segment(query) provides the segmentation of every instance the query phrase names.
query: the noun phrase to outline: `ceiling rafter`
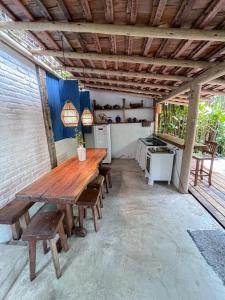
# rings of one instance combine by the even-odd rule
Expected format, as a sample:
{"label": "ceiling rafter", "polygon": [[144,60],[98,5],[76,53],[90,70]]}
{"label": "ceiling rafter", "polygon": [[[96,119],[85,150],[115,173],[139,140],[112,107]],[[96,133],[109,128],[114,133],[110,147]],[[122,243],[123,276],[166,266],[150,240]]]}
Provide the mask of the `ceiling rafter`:
{"label": "ceiling rafter", "polygon": [[200,61],[188,60],[174,59],[154,58],[139,56],[117,55],[88,52],[87,53],[69,52],[49,50],[32,50],[31,52],[35,55],[43,55],[57,57],[62,57],[74,59],[78,58],[81,59],[86,59],[95,61],[96,60],[101,61],[103,60],[115,62],[114,61],[125,63],[140,63],[148,65],[152,65],[152,64],[161,66],[162,65],[167,65],[176,67],[176,66],[192,68],[200,68],[204,69],[214,65],[214,62]]}
{"label": "ceiling rafter", "polygon": [[65,4],[63,0],[56,0],[57,3],[59,7],[63,13],[65,17],[68,21],[72,21],[72,19],[71,14],[70,14],[68,9]]}

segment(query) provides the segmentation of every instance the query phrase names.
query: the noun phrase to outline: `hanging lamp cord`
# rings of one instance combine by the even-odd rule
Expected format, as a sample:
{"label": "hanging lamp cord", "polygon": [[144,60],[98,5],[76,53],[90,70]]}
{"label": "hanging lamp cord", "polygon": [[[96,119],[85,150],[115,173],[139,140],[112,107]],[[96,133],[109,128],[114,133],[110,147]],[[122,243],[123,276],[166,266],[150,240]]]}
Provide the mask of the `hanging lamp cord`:
{"label": "hanging lamp cord", "polygon": [[65,53],[64,46],[63,35],[61,35],[62,50],[63,52],[63,60],[64,68],[65,76],[65,80],[67,78],[66,73],[66,68]]}

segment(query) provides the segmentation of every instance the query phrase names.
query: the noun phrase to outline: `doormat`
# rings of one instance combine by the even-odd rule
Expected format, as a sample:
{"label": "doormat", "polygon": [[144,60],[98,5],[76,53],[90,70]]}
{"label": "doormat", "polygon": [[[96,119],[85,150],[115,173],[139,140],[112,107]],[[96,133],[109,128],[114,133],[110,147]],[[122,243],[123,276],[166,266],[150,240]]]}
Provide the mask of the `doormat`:
{"label": "doormat", "polygon": [[200,230],[192,231],[188,230],[188,232],[192,239],[195,243],[200,252],[205,259],[206,261],[213,269],[217,274],[222,281],[225,286],[225,232],[219,229],[217,230]]}

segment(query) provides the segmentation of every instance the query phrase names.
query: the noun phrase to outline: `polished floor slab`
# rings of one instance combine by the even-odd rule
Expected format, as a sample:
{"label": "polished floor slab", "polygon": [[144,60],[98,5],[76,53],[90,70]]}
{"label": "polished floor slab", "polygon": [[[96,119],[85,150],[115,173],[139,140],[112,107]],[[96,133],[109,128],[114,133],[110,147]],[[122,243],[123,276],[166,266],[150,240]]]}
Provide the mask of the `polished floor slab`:
{"label": "polished floor slab", "polygon": [[29,280],[28,263],[25,267],[8,294],[7,299],[44,299],[115,300],[119,299],[140,300],[190,300],[225,299],[225,288],[218,276],[206,262],[189,235],[187,230],[219,229],[220,227],[207,211],[190,195],[181,195],[171,186],[164,184],[155,184],[152,188],[147,185],[143,174],[134,160],[115,160],[112,165],[113,187],[104,200],[103,218],[100,222],[100,229],[98,233],[94,232],[93,224],[89,216],[86,225],[89,234],[83,239],[73,237],[69,240],[70,250],[66,253],[61,253],[60,258],[63,274],[58,281],[55,276],[50,254],[43,256],[39,244],[37,259],[38,276],[31,284]]}

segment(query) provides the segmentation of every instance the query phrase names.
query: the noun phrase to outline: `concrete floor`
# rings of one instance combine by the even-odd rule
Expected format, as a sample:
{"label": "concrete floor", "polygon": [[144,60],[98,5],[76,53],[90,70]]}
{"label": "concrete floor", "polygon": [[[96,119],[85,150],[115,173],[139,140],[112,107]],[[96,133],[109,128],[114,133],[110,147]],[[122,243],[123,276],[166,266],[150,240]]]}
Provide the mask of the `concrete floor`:
{"label": "concrete floor", "polygon": [[209,229],[221,228],[191,195],[182,195],[176,192],[173,187],[162,184],[156,184],[151,188],[145,183],[145,179],[136,162],[132,160],[115,160],[112,165],[113,171],[113,187],[104,202],[103,217],[100,223],[100,229],[98,233],[93,232],[93,225],[90,218],[86,224],[88,234],[85,239],[72,237],[69,241],[70,249],[67,253],[60,253],[60,261],[63,271],[62,276],[58,281],[55,277],[51,260],[49,255],[43,256],[39,245],[37,260],[38,277],[31,283],[29,280],[28,263],[25,267],[5,299],[50,299],[109,300],[114,299],[145,300],[188,300],[225,299],[225,287],[213,270],[206,262],[199,252],[186,230]]}

